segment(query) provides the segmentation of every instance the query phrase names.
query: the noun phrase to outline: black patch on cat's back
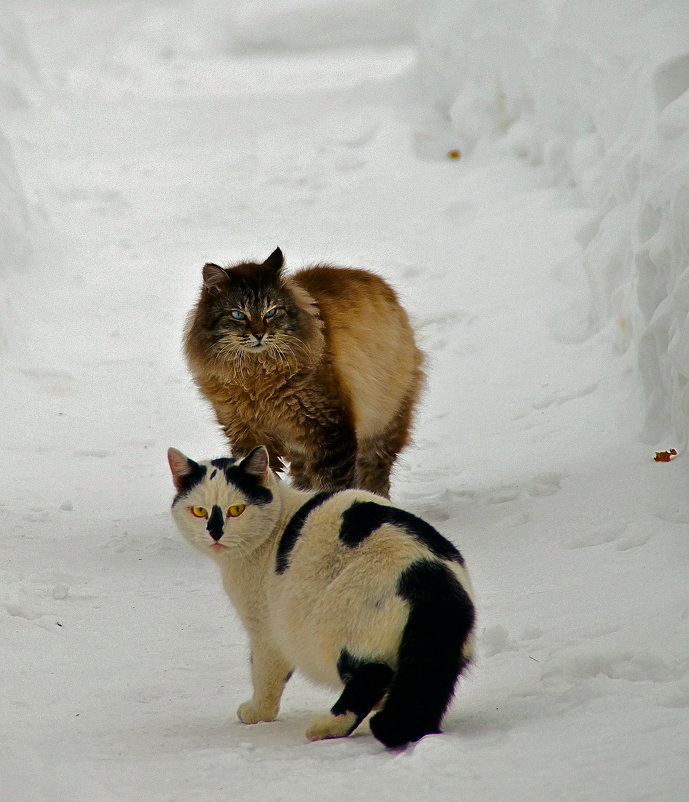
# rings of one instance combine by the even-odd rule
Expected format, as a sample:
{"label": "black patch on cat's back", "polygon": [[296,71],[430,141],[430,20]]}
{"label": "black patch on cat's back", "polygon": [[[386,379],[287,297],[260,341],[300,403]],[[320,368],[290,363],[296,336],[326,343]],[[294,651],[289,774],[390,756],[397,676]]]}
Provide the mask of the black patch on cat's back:
{"label": "black patch on cat's back", "polygon": [[356,501],[342,513],[342,522],[339,536],[341,541],[351,547],[355,547],[385,523],[399,527],[427,548],[437,558],[464,565],[464,560],[458,549],[427,522],[404,510],[370,501],[362,502]]}
{"label": "black patch on cat's back", "polygon": [[212,460],[211,464],[218,469],[222,470],[228,483],[232,484],[242,492],[250,503],[258,506],[262,506],[271,502],[273,498],[273,494],[269,489],[262,485],[257,477],[242,470],[235,459],[231,458],[221,458]]}
{"label": "black patch on cat's back", "polygon": [[275,570],[277,574],[283,574],[289,566],[289,557],[301,533],[307,518],[313,511],[332,496],[336,492],[331,490],[318,493],[311,498],[297,510],[287,524],[283,532],[278,545]]}

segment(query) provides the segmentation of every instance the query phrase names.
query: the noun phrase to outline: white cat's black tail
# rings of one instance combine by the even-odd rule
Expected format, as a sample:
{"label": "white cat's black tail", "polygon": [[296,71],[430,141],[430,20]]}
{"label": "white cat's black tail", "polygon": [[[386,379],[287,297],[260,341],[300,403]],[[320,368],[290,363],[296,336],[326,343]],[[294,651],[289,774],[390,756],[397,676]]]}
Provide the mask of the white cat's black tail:
{"label": "white cat's black tail", "polygon": [[398,583],[398,593],[410,603],[410,614],[402,636],[397,669],[393,677],[383,708],[370,719],[370,726],[375,737],[388,747],[396,747],[421,738],[426,734],[439,732],[442,719],[453,696],[456,681],[468,662],[465,652],[465,646],[475,623],[475,609],[469,596],[448,565],[437,561],[424,560],[415,563],[403,572]]}

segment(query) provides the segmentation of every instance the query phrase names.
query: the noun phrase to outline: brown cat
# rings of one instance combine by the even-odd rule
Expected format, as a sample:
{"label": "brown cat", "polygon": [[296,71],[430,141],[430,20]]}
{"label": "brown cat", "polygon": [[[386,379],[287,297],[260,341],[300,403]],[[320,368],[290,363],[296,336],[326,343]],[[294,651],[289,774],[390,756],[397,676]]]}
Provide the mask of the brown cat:
{"label": "brown cat", "polygon": [[278,247],[262,264],[247,262],[226,268],[206,263],[200,297],[189,318],[185,336],[185,349],[190,369],[202,393],[210,400],[235,456],[244,456],[260,443],[267,446],[271,464],[279,470],[288,460],[293,481],[299,489],[338,489],[357,486],[387,496],[392,465],[408,439],[412,411],[422,383],[422,355],[416,346],[408,318],[391,288],[380,277],[363,270],[325,266],[309,267],[288,276],[283,274],[283,255]]}

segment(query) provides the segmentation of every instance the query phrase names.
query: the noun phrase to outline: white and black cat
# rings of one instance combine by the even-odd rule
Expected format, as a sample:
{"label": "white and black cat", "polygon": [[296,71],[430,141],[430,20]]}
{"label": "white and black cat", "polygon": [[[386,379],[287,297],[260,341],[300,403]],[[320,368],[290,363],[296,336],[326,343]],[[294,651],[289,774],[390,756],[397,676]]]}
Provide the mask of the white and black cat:
{"label": "white and black cat", "polygon": [[294,489],[271,472],[267,450],[260,445],[242,460],[225,458],[197,463],[171,447],[168,457],[176,492],[171,512],[181,532],[192,545],[215,560],[221,569],[224,587],[250,633],[253,697],[238,708],[237,715],[244,724],[275,720],[285,684],[296,667],[313,680],[342,690],[330,713],[317,719],[307,730],[309,740],[348,736],[374,708],[378,710],[369,721],[373,734],[388,747],[400,746],[439,730],[459,676],[473,655],[475,611],[470,580],[460,552],[428,523],[365,490],[307,492]]}

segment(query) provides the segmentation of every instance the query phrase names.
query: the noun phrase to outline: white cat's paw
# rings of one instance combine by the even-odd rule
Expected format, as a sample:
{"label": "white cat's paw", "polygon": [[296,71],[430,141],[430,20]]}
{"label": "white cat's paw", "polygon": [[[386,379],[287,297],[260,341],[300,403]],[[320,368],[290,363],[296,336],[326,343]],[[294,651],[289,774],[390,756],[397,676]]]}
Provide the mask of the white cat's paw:
{"label": "white cat's paw", "polygon": [[313,722],[306,731],[306,736],[308,740],[313,741],[324,739],[343,737],[347,736],[356,728],[357,722],[357,716],[353,713],[349,712],[341,715],[326,714]]}
{"label": "white cat's paw", "polygon": [[242,723],[249,724],[254,724],[259,722],[276,720],[277,710],[273,707],[269,708],[265,706],[258,706],[252,699],[240,705],[237,711],[237,716]]}

